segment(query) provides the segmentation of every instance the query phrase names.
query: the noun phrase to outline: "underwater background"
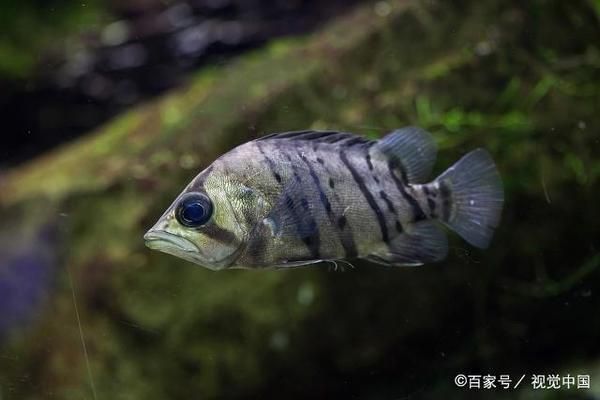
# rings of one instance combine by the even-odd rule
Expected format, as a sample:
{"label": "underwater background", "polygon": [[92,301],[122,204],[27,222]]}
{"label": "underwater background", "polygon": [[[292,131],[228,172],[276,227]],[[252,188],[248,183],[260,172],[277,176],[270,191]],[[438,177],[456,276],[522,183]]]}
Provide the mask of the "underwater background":
{"label": "underwater background", "polygon": [[[4,122],[0,152],[0,400],[63,399],[599,399],[600,393],[600,4],[597,0],[379,1],[330,2],[294,1],[169,1],[87,2],[26,0],[7,4],[0,41],[0,104]],[[450,234],[450,254],[444,262],[413,268],[389,268],[358,261],[342,272],[325,265],[282,271],[211,271],[145,248],[142,236],[185,185],[217,157],[237,145],[267,133],[303,129],[340,129],[376,138],[407,124],[429,129],[440,148],[434,176],[474,147],[484,147],[491,153],[502,175],[506,196],[502,220],[489,249],[479,251]],[[534,389],[532,375],[589,376],[590,387]],[[454,382],[457,375],[510,375],[511,388],[468,388]]]}

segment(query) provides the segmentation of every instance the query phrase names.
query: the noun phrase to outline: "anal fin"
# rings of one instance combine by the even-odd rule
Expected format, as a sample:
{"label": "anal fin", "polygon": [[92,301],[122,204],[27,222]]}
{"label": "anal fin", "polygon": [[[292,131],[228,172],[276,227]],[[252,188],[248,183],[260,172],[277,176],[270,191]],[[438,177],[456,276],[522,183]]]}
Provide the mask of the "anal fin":
{"label": "anal fin", "polygon": [[445,258],[448,252],[448,246],[447,237],[444,231],[435,223],[431,221],[423,221],[414,225],[410,231],[402,233],[392,240],[387,249],[381,252],[370,254],[363,258],[376,263],[391,266],[416,266],[431,262],[439,261]]}

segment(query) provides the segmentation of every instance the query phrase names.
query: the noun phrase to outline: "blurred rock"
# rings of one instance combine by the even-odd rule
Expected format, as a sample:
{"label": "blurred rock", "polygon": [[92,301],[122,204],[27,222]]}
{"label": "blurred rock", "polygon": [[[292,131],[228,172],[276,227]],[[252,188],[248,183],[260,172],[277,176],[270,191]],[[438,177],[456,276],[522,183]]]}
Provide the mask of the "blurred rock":
{"label": "blurred rock", "polygon": [[[182,83],[190,73],[200,66],[209,63],[219,63],[277,37],[309,32],[325,21],[354,5],[359,0],[338,0],[323,2],[312,0],[293,1],[201,0],[182,0],[166,2],[155,0],[112,2],[112,14],[116,20],[109,23],[100,31],[88,33],[86,37],[66,39],[64,45],[55,47],[63,50],[63,54],[53,54],[50,62],[42,53],[38,74],[30,78],[26,86],[19,82],[0,82],[0,107],[5,129],[12,134],[2,136],[0,148],[11,148],[10,152],[0,152],[0,169],[13,165],[88,131],[130,105],[151,97]],[[81,118],[75,123],[71,118],[84,103],[94,109],[90,118]],[[50,106],[56,110],[56,118],[52,124],[39,117]],[[27,138],[21,135],[22,130],[28,132]],[[68,44],[77,41],[76,47]]]}

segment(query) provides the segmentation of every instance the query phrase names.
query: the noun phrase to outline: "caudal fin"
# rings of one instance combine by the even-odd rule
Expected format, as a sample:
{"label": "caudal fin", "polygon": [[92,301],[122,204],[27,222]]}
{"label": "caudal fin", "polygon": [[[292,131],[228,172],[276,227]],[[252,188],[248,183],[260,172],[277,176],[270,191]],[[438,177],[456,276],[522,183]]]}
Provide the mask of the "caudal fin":
{"label": "caudal fin", "polygon": [[500,219],[504,197],[501,179],[494,163],[488,152],[482,149],[476,149],[463,157],[434,181],[439,185],[441,195],[449,196],[449,209],[442,221],[472,245],[481,248],[487,248]]}

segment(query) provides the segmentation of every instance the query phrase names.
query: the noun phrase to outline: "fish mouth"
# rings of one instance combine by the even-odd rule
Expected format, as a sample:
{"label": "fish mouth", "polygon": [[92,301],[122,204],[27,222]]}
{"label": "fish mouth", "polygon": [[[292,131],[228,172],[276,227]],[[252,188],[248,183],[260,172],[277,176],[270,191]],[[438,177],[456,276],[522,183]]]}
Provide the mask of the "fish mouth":
{"label": "fish mouth", "polygon": [[204,254],[197,245],[185,238],[162,230],[150,229],[144,236],[145,244],[148,248],[172,255],[190,262],[197,264],[214,271],[220,270],[225,268],[231,264],[230,260],[227,257],[221,260],[217,260],[206,258]]}
{"label": "fish mouth", "polygon": [[199,248],[192,242],[182,237],[164,231],[156,230],[150,230],[143,236],[146,246],[152,249],[170,253],[175,252],[175,255],[179,255],[183,253],[188,255],[201,253],[200,252]]}

